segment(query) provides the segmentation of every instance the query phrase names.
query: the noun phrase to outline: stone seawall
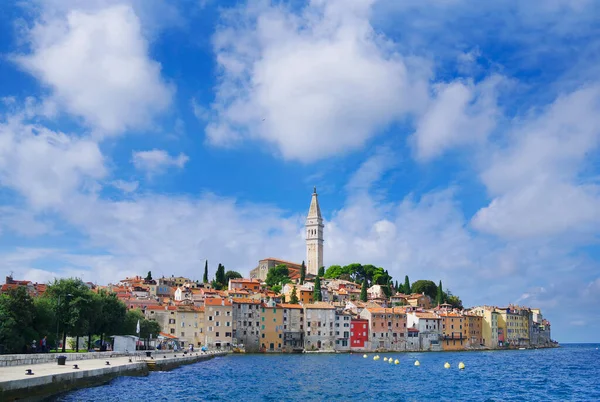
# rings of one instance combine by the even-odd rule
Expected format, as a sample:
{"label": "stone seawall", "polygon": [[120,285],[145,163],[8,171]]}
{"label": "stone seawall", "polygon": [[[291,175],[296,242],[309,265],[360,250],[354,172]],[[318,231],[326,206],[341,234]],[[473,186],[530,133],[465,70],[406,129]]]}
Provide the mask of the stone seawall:
{"label": "stone seawall", "polygon": [[[0,367],[41,364],[46,363],[55,363],[58,356],[67,356],[67,363],[74,361],[96,359],[104,359],[117,357],[130,356],[145,357],[145,351],[127,352],[112,352],[93,352],[71,353],[53,353],[23,354],[0,355]],[[173,351],[166,351],[165,353],[173,354]]]}
{"label": "stone seawall", "polygon": [[[0,401],[12,401],[16,400],[29,401],[38,401],[62,393],[76,389],[104,384],[119,376],[147,375],[150,370],[169,370],[183,365],[190,364],[220,356],[227,355],[223,352],[195,353],[191,354],[176,353],[152,352],[153,358],[138,359],[130,357],[118,357],[108,358],[104,361],[97,358],[75,361],[63,366],[58,366],[56,362],[27,366],[14,366],[0,368]],[[24,372],[30,368],[34,373],[30,376]]]}

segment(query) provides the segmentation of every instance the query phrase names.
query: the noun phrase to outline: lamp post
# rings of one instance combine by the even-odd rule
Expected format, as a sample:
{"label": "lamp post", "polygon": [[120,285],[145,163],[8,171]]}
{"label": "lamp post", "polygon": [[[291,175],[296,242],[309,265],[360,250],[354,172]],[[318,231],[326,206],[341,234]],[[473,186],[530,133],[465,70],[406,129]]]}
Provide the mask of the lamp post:
{"label": "lamp post", "polygon": [[[57,315],[56,317],[57,321],[56,342],[56,350],[58,353],[58,346],[59,342],[58,341],[60,320],[59,313],[59,309],[61,301],[61,295],[58,296],[57,309]],[[66,334],[66,330],[64,327],[63,332],[63,343],[62,350],[63,354],[65,352]],[[68,294],[64,297],[67,299],[67,303],[71,298],[73,294]]]}

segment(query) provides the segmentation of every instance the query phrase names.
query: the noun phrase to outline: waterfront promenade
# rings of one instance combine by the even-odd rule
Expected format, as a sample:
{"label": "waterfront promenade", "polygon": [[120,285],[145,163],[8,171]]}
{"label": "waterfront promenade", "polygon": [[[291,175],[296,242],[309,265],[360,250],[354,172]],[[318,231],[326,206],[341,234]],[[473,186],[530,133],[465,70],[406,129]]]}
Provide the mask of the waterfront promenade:
{"label": "waterfront promenade", "polygon": [[[144,375],[153,370],[168,370],[185,364],[189,364],[219,356],[224,356],[226,352],[211,351],[207,352],[196,352],[188,354],[156,351],[152,353],[153,358],[148,358],[140,355],[115,357],[102,359],[97,358],[84,360],[69,361],[63,366],[57,364],[57,362],[0,367],[0,400],[33,399],[46,397],[78,388],[106,383],[112,379],[124,375]],[[30,375],[25,372],[30,369],[34,373]],[[79,368],[74,368],[75,363]],[[107,360],[110,364],[106,364]]]}

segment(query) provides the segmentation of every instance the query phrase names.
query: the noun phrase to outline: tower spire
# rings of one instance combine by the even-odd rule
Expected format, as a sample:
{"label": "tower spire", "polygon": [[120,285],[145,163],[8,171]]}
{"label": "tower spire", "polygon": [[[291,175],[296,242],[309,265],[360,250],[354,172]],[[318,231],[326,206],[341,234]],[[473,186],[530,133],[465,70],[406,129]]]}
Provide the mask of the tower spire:
{"label": "tower spire", "polygon": [[318,196],[316,192],[316,187],[314,187],[314,192],[313,192],[307,220],[312,219],[322,219],[322,217],[318,200]]}
{"label": "tower spire", "polygon": [[324,226],[315,185],[313,192],[310,206],[305,225],[306,229],[307,267],[307,273],[314,275],[317,275],[319,269],[323,264],[323,230]]}

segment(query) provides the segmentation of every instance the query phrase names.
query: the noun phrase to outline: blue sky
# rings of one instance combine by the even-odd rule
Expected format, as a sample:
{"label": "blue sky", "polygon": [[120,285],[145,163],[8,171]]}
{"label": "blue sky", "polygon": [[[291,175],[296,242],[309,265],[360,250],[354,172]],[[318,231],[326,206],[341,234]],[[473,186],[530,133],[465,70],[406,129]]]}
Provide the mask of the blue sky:
{"label": "blue sky", "polygon": [[246,274],[262,258],[272,256],[300,262],[304,257],[303,224],[313,186],[317,186],[325,222],[325,265],[359,262],[383,266],[396,278],[441,280],[468,305],[518,303],[542,308],[560,342],[598,342],[600,289],[600,204],[598,150],[600,138],[600,5],[592,0],[555,0],[544,2],[445,0],[248,1],[40,0],[1,3],[0,15],[0,274],[40,281],[71,275],[103,284],[150,270],[156,275],[182,274],[200,279],[206,258],[213,273],[217,263]]}

